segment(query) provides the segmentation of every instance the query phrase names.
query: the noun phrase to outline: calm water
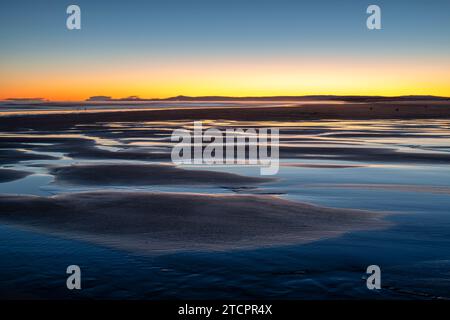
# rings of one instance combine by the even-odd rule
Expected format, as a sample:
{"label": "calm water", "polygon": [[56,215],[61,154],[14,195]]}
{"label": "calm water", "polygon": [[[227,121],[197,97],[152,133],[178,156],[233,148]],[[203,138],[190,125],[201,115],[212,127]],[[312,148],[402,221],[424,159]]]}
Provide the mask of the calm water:
{"label": "calm water", "polygon": [[[245,192],[254,193],[276,193],[285,198],[333,207],[365,209],[390,212],[388,219],[394,223],[389,229],[366,232],[353,232],[337,238],[321,240],[310,244],[221,252],[184,252],[173,254],[146,256],[24,230],[4,224],[0,224],[0,298],[146,298],[153,299],[176,298],[264,298],[297,299],[374,298],[419,299],[450,298],[450,172],[448,162],[391,160],[389,156],[348,160],[335,159],[324,151],[300,157],[283,156],[283,163],[276,181]],[[450,150],[450,127],[447,121],[429,120],[425,123],[413,121],[327,121],[279,123],[240,123],[212,122],[210,126],[280,126],[281,142],[291,148],[380,148],[408,154],[447,154]],[[145,134],[153,129],[178,127],[189,126],[189,123],[129,123],[104,124],[104,128],[78,128],[70,133],[73,137],[91,139],[103,150],[115,151],[127,149],[162,150],[171,144],[166,134]],[[70,158],[65,152],[39,150],[36,146],[23,144],[21,148],[26,152],[50,155],[60,158],[56,160],[33,160],[2,166],[35,173],[20,180],[0,184],[0,193],[32,194],[43,196],[96,189],[92,187],[64,187],[53,183],[53,178],[42,164],[63,165],[85,163],[128,162],[123,160]],[[232,193],[236,191],[218,187],[151,186],[138,188],[116,186],[114,190],[153,190],[170,192],[185,191],[204,193]],[[83,286],[82,291],[70,292],[65,288],[66,266],[77,263],[82,268]],[[382,291],[369,291],[365,285],[365,268],[372,264],[380,265],[382,272]],[[257,176],[259,171],[254,168],[217,168],[224,171]],[[37,137],[67,136],[67,132],[33,133]],[[30,134],[18,132],[8,136],[24,137]],[[321,168],[316,165],[339,165],[344,167]],[[309,166],[297,167],[291,164],[301,164]],[[135,159],[129,163],[143,163]],[[141,129],[143,134],[134,134]]]}

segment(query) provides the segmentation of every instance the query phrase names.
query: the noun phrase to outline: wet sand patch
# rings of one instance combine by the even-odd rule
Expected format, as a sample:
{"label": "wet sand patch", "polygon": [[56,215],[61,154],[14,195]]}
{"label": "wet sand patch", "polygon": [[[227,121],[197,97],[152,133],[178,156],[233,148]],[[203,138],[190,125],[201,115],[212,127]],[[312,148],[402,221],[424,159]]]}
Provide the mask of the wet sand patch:
{"label": "wet sand patch", "polygon": [[280,149],[280,157],[284,158],[338,160],[345,161],[366,162],[407,163],[422,163],[445,164],[450,163],[450,153],[426,152],[414,152],[400,151],[396,149],[377,147],[292,147],[282,146]]}
{"label": "wet sand patch", "polygon": [[338,188],[356,189],[377,190],[387,190],[403,192],[433,193],[438,194],[450,194],[450,187],[446,186],[419,185],[392,184],[315,184],[311,185],[307,185],[307,187],[315,187]]}
{"label": "wet sand patch", "polygon": [[56,160],[59,158],[51,156],[25,152],[20,150],[15,150],[11,149],[13,150],[1,150],[0,157],[0,164],[13,164],[17,163],[21,161],[36,160]]}
{"label": "wet sand patch", "polygon": [[348,231],[377,229],[391,225],[382,219],[385,214],[356,210],[328,208],[285,200],[274,196],[246,195],[206,195],[182,193],[88,192],[45,197],[18,195],[0,195],[0,221],[60,236],[93,242],[118,248],[150,253],[172,250],[221,250],[303,243],[340,235]]}
{"label": "wet sand patch", "polygon": [[[170,149],[166,152],[157,151],[140,148],[126,148],[114,151],[103,149],[101,144],[97,144],[94,139],[98,137],[82,137],[78,138],[56,138],[52,139],[44,138],[34,138],[29,140],[25,138],[15,139],[18,141],[5,141],[0,138],[0,148],[4,145],[11,145],[17,148],[25,148],[37,152],[56,152],[65,154],[68,157],[82,159],[90,159],[94,160],[99,159],[136,160],[165,160],[170,159]],[[46,143],[48,145],[42,145],[42,143]],[[123,145],[119,145],[119,147],[124,147]],[[60,133],[63,135],[64,131]]]}
{"label": "wet sand patch", "polygon": [[30,172],[15,170],[5,169],[1,169],[0,167],[0,183],[9,182],[21,179],[31,174]]}
{"label": "wet sand patch", "polygon": [[100,165],[76,165],[51,168],[50,173],[55,176],[55,182],[61,184],[84,185],[98,185],[102,186],[119,185],[130,185],[134,186],[151,185],[206,185],[229,186],[239,186],[249,184],[255,184],[269,182],[275,180],[271,178],[250,177],[229,173],[212,171],[183,169],[172,165],[150,164],[104,164]]}
{"label": "wet sand patch", "polygon": [[327,169],[332,168],[341,169],[352,168],[356,168],[367,167],[366,165],[362,165],[342,164],[325,164],[301,163],[282,163],[281,166],[286,167],[290,167],[311,168],[322,168]]}

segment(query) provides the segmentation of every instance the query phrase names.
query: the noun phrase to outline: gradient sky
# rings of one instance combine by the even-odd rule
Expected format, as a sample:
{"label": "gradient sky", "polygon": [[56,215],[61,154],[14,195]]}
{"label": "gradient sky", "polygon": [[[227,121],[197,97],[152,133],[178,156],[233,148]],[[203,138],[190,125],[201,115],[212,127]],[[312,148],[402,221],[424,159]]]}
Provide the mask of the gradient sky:
{"label": "gradient sky", "polygon": [[[329,94],[386,95],[428,94],[450,96],[450,0],[389,0],[383,1],[341,0],[317,0],[313,1],[289,0],[152,0],[104,1],[88,0],[16,0],[0,2],[0,99],[16,97],[25,98],[41,97],[53,100],[82,100],[95,95],[105,95],[117,98],[135,95],[147,98],[180,95],[214,95],[247,96]],[[366,9],[371,3],[381,6],[383,31],[369,31],[366,27]],[[70,31],[66,29],[66,7],[71,4],[78,4],[82,11],[82,30]]]}

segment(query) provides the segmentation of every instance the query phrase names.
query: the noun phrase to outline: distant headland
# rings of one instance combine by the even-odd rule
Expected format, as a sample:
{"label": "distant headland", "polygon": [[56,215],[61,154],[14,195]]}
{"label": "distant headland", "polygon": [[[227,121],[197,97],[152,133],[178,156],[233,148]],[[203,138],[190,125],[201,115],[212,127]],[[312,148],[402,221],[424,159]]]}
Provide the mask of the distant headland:
{"label": "distant headland", "polygon": [[337,101],[356,102],[372,102],[395,101],[449,101],[450,97],[444,97],[428,95],[410,95],[389,97],[387,96],[369,96],[347,95],[340,96],[338,95],[316,95],[294,96],[255,96],[243,97],[221,96],[190,96],[181,95],[167,98],[141,98],[137,96],[133,96],[115,99],[109,96],[93,96],[85,100],[91,102],[109,102],[157,101],[309,101],[314,100],[321,101],[323,100],[328,101],[333,100]]}

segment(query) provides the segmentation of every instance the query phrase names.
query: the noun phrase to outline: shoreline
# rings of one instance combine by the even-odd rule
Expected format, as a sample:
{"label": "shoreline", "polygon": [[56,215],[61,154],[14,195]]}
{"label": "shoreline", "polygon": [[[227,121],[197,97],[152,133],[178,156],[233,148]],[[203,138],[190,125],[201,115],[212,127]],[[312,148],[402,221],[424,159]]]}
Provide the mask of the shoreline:
{"label": "shoreline", "polygon": [[22,129],[44,130],[51,129],[61,129],[71,127],[75,125],[105,122],[134,122],[180,120],[223,120],[246,121],[290,121],[313,120],[365,120],[388,119],[450,119],[450,102],[425,101],[406,103],[357,103],[335,104],[319,104],[288,106],[264,106],[239,108],[235,107],[220,107],[158,108],[145,110],[135,109],[91,110],[82,111],[72,110],[51,111],[51,113],[29,113],[25,111],[21,114],[12,115],[5,112],[0,117],[0,130],[7,131]]}

